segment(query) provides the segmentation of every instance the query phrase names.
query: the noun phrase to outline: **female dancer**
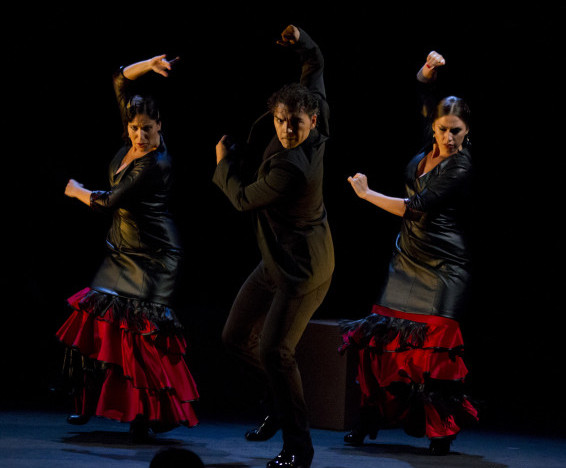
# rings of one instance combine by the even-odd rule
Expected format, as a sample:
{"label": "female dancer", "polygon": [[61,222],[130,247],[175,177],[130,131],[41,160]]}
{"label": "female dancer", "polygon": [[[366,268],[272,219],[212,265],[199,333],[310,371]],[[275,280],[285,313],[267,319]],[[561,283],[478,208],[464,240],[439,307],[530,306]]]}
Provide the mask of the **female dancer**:
{"label": "female dancer", "polygon": [[67,346],[66,365],[76,385],[76,414],[67,417],[70,424],[85,424],[92,414],[129,423],[134,440],[143,440],[150,431],[161,432],[179,425],[193,426],[198,422],[190,403],[198,398],[196,386],[184,360],[186,343],[181,331],[182,327],[171,307],[172,297],[181,255],[181,248],[177,232],[168,210],[168,202],[171,185],[171,159],[161,135],[161,118],[155,101],[148,97],[127,95],[131,82],[151,71],[167,77],[172,64],[162,55],[123,68],[114,75],[114,87],[127,134],[126,143],[112,159],[109,170],[110,186],[109,191],[89,191],[73,179],[68,182],[64,195],[76,198],[90,207],[112,214],[112,224],[106,240],[107,254],[91,285],[67,299],[73,310],[69,318],[57,332],[57,338]]}
{"label": "female dancer", "polygon": [[[432,114],[433,141],[408,164],[405,199],[389,197],[370,189],[365,175],[359,173],[348,179],[357,195],[378,207],[402,218],[402,225],[383,292],[371,315],[362,320],[345,324],[344,345],[342,349],[356,349],[359,353],[358,379],[362,395],[359,425],[343,439],[353,445],[362,445],[366,434],[375,439],[378,429],[400,423],[411,436],[429,436],[431,454],[445,454],[449,452],[450,445],[465,420],[477,420],[477,412],[462,391],[467,370],[462,359],[463,342],[457,318],[466,305],[470,271],[470,256],[464,227],[470,192],[471,156],[468,141],[470,113],[462,99],[451,96],[440,100]],[[444,57],[432,51],[418,76],[421,82],[435,79],[436,69],[444,64]]]}

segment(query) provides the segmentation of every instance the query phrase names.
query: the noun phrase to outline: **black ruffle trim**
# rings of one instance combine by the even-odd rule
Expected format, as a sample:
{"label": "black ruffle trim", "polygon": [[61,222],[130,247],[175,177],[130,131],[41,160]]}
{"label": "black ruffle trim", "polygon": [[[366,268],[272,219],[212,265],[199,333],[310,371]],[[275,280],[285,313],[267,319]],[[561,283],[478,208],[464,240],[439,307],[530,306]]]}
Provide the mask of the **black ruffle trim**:
{"label": "black ruffle trim", "polygon": [[466,411],[464,406],[467,401],[476,409],[480,406],[479,402],[473,401],[466,391],[466,384],[462,381],[449,381],[432,379],[426,374],[424,384],[396,382],[384,389],[402,402],[401,406],[411,408],[410,415],[407,420],[403,421],[403,428],[410,435],[417,437],[425,436],[425,420],[424,405],[432,405],[438,412],[441,419],[445,420],[452,416],[456,419],[458,426],[469,426],[477,423],[477,418]]}
{"label": "black ruffle trim", "polygon": [[372,314],[362,319],[354,321],[343,320],[338,322],[344,337],[344,344],[340,347],[340,352],[344,352],[348,347],[353,346],[357,348],[363,348],[368,346],[373,338],[375,346],[379,351],[398,337],[400,345],[399,349],[421,348],[424,345],[429,326],[425,323],[419,323],[404,319],[384,316],[377,314]]}
{"label": "black ruffle trim", "polygon": [[[98,317],[118,322],[125,321],[129,329],[133,331],[145,330],[147,327],[147,320],[161,332],[178,332],[184,328],[178,319],[174,311],[169,307],[164,305],[106,293],[91,289],[79,301],[79,308],[86,312],[95,314]],[[111,318],[106,317],[111,309]]]}

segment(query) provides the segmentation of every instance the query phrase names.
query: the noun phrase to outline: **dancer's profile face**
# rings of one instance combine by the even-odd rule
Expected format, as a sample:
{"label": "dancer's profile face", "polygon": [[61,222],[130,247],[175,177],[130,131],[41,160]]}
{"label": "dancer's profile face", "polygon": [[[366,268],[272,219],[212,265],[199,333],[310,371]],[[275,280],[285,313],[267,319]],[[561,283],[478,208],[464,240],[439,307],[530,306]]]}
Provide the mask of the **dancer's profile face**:
{"label": "dancer's profile face", "polygon": [[141,151],[148,151],[153,148],[158,147],[160,143],[160,137],[161,123],[154,120],[145,114],[137,114],[128,124],[128,135],[135,149]]}
{"label": "dancer's profile face", "polygon": [[273,112],[274,122],[275,127],[278,138],[284,148],[289,149],[295,148],[304,142],[308,137],[311,130],[315,128],[317,119],[316,114],[311,117],[305,111],[290,111],[286,105],[279,103],[275,108]]}

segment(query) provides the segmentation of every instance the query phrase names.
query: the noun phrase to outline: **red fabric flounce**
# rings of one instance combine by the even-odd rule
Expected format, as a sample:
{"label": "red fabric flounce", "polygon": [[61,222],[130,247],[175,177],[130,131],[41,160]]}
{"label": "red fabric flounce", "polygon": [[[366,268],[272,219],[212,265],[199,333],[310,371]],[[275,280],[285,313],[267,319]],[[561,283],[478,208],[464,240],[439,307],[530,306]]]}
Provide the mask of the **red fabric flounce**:
{"label": "red fabric flounce", "polygon": [[462,358],[464,343],[458,323],[448,318],[405,313],[375,305],[372,311],[372,316],[354,323],[343,336],[342,352],[350,348],[374,350],[371,369],[380,386],[386,387],[396,381],[421,384],[425,376],[435,379],[446,380],[463,380],[468,371]]}
{"label": "red fabric flounce", "polygon": [[[459,381],[463,380],[468,372],[461,355],[463,351],[464,343],[460,328],[456,321],[438,316],[426,316],[395,311],[376,305],[373,309],[373,313],[385,316],[399,318],[413,322],[426,323],[427,329],[424,341],[418,348],[408,348],[401,346],[399,334],[390,342],[380,347],[379,354],[372,359],[372,372],[382,387],[386,387],[397,381],[409,383],[423,384],[425,375],[433,379]],[[373,336],[368,347],[377,348],[378,338]]]}
{"label": "red fabric flounce", "polygon": [[141,414],[153,421],[161,421],[177,424],[194,425],[198,422],[190,403],[199,397],[196,385],[185,362],[186,341],[181,334],[161,333],[156,324],[144,317],[136,317],[135,329],[122,317],[116,321],[111,306],[103,311],[85,308],[85,297],[92,295],[92,290],[86,288],[67,300],[74,310],[66,321],[56,333],[57,338],[68,346],[79,351],[84,356],[106,364],[106,375],[95,414],[124,422],[131,422],[136,416]]}
{"label": "red fabric flounce", "polygon": [[[135,388],[130,379],[125,379],[116,368],[110,367],[108,371],[101,391],[95,415],[123,422],[131,422],[139,415],[144,415],[152,425],[152,429],[157,433],[160,426],[168,430],[177,425],[183,425],[191,427],[198,423],[197,417],[189,401],[185,401],[177,395],[180,387],[158,390]],[[161,425],[154,425],[158,421]]]}
{"label": "red fabric flounce", "polygon": [[[463,384],[468,371],[463,359],[464,342],[457,321],[443,317],[404,313],[375,305],[370,316],[358,321],[345,324],[342,351],[349,349],[358,351],[359,360],[357,380],[360,386],[362,407],[373,406],[378,408],[382,423],[403,425],[407,431],[413,435],[433,437],[445,437],[457,434],[462,423],[475,422],[478,418],[478,412],[463,392]],[[422,415],[415,418],[415,414]]]}

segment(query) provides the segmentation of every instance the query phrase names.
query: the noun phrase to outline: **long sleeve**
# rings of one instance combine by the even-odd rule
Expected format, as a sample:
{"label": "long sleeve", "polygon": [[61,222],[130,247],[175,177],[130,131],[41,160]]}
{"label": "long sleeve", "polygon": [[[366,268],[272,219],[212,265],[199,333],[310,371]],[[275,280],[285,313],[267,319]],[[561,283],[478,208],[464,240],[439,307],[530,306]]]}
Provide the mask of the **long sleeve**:
{"label": "long sleeve", "polygon": [[417,192],[405,200],[407,210],[405,216],[410,219],[418,219],[425,213],[435,209],[444,203],[448,200],[452,200],[455,194],[459,192],[464,192],[469,189],[471,178],[471,161],[467,154],[461,152],[435,168],[435,172],[426,186],[421,192]]}
{"label": "long sleeve", "polygon": [[131,168],[125,169],[127,171],[119,182],[110,191],[92,191],[90,203],[92,208],[104,211],[108,211],[116,208],[122,205],[125,200],[143,183],[147,175],[155,164],[154,159],[148,155],[134,161]]}
{"label": "long sleeve", "polygon": [[328,136],[330,132],[328,120],[329,116],[329,109],[326,100],[326,92],[323,75],[324,69],[324,59],[320,48],[304,30],[300,29],[300,35],[298,43],[295,45],[297,53],[302,64],[300,82],[302,84],[319,96],[320,113],[317,127],[323,135]]}
{"label": "long sleeve", "polygon": [[123,75],[123,69],[122,66],[119,70],[114,73],[113,78],[113,86],[119,108],[121,119],[125,129],[127,126],[127,105],[130,98],[127,91],[130,84],[128,79]]}
{"label": "long sleeve", "polygon": [[212,180],[225,194],[236,209],[240,211],[247,211],[266,206],[291,196],[304,186],[305,181],[304,174],[292,164],[283,160],[274,161],[268,173],[253,183],[246,185],[242,182],[238,169],[238,165],[234,160],[225,159],[218,164]]}
{"label": "long sleeve", "polygon": [[300,35],[299,40],[295,46],[302,65],[300,83],[319,95],[326,100],[326,92],[323,78],[324,62],[323,56],[318,46],[304,30],[300,29]]}

